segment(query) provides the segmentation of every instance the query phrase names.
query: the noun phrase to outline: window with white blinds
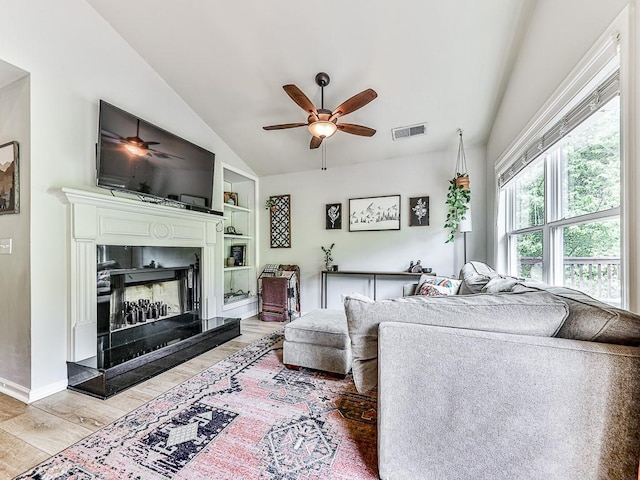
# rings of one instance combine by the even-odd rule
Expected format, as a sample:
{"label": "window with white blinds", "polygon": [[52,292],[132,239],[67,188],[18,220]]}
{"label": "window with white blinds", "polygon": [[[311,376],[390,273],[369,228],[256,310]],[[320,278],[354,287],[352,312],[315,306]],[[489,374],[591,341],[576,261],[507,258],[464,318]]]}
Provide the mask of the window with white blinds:
{"label": "window with white blinds", "polygon": [[587,94],[575,99],[575,106],[542,135],[527,145],[523,152],[499,177],[501,210],[504,214],[506,257],[510,274],[575,288],[612,305],[621,306],[623,281],[621,235],[621,192],[622,188],[621,105],[618,70]]}
{"label": "window with white blinds", "polygon": [[613,98],[620,94],[619,69],[599,85],[578,104],[566,114],[556,123],[546,130],[544,134],[530,142],[519,157],[513,160],[508,167],[499,175],[499,186],[503,186],[512,179],[527,166],[547,151],[599,109],[603,105],[607,103]]}

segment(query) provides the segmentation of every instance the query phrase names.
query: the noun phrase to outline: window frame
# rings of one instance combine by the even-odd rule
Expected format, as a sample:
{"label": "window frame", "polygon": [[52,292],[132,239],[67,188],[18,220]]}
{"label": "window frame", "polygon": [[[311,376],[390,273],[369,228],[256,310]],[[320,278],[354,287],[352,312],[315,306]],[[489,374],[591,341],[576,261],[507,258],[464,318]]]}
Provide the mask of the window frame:
{"label": "window frame", "polygon": [[[519,275],[519,261],[517,253],[517,239],[519,235],[537,232],[542,232],[542,281],[552,285],[564,285],[563,228],[601,221],[605,221],[617,219],[622,227],[623,222],[622,207],[624,184],[622,172],[624,163],[622,139],[622,121],[620,121],[620,169],[619,178],[621,193],[619,206],[585,214],[576,215],[568,218],[563,216],[562,207],[562,161],[563,151],[562,144],[556,145],[525,166],[504,185],[500,188],[505,194],[497,196],[505,202],[504,209],[505,215],[503,220],[507,249],[506,255],[508,272],[512,275]],[[519,228],[513,228],[516,224],[516,183],[518,176],[528,169],[537,167],[538,162],[543,162],[544,202],[545,207],[543,225],[535,225]],[[621,237],[619,279],[622,286],[626,284],[623,243]],[[621,288],[621,305],[626,305],[625,289]],[[620,117],[622,117],[622,101],[620,107]],[[582,121],[578,127],[590,118]]]}

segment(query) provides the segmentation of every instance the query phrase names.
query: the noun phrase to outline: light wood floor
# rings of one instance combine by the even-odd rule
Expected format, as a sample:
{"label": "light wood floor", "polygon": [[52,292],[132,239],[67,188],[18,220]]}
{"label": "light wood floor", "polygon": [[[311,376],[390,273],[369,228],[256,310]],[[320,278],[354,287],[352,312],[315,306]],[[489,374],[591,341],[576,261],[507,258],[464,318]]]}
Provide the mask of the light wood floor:
{"label": "light wood floor", "polygon": [[253,342],[275,330],[282,328],[283,324],[275,322],[263,322],[254,317],[242,321],[241,326],[242,335],[226,343],[149,380],[105,400],[66,390],[27,405],[0,393],[0,479],[9,479],[25,471],[152,399]]}

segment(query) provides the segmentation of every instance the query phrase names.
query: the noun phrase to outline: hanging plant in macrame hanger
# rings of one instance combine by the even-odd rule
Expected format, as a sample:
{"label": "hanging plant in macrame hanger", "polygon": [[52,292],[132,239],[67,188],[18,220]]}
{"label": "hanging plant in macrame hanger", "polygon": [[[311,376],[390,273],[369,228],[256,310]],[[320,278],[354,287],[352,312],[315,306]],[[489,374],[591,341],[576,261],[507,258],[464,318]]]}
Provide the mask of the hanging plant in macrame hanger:
{"label": "hanging plant in macrame hanger", "polygon": [[449,182],[449,186],[446,201],[448,207],[448,211],[444,227],[449,230],[449,236],[445,243],[453,242],[460,222],[466,219],[466,215],[469,209],[471,197],[470,183],[467,168],[466,158],[462,138],[463,132],[460,128],[458,131],[460,138],[454,177]]}
{"label": "hanging plant in macrame hanger", "polygon": [[470,182],[469,178],[467,165],[462,136],[464,135],[462,129],[458,129],[459,137],[459,145],[455,173],[455,181],[456,185],[464,190],[470,190]]}

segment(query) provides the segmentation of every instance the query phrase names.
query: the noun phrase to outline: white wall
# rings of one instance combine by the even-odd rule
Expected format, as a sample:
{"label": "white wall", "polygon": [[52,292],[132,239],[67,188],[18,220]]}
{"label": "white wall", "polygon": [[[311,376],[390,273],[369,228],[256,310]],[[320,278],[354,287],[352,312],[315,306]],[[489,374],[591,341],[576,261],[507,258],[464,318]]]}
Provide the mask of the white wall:
{"label": "white wall", "polygon": [[[449,180],[454,174],[457,150],[416,157],[395,159],[340,168],[329,167],[326,171],[319,170],[260,178],[260,205],[271,195],[291,194],[292,247],[272,249],[269,243],[269,214],[264,208],[260,208],[260,264],[285,263],[299,264],[301,271],[301,307],[304,312],[320,307],[320,272],[324,266],[322,247],[336,243],[333,252],[334,262],[342,270],[401,271],[407,268],[410,260],[420,259],[423,265],[432,267],[438,274],[448,275],[457,274],[463,261],[462,235],[452,244],[444,244],[447,237],[444,227],[446,212],[445,199]],[[401,231],[349,232],[347,219],[343,219],[342,230],[325,230],[324,208],[327,203],[341,203],[345,213],[348,213],[348,199],[352,198],[395,194],[401,194]],[[468,235],[468,258],[484,260],[486,255],[485,208],[485,150],[467,148],[467,154],[473,199],[473,219],[474,231]],[[355,291],[371,295],[370,285],[363,279],[332,277],[330,283],[328,308],[340,308],[340,294]],[[430,225],[425,227],[408,227],[409,197],[430,196]],[[389,281],[379,284],[378,298],[400,297],[402,281]],[[458,140],[453,132],[453,143]]]}
{"label": "white wall", "polygon": [[[0,375],[5,383],[25,393],[24,387],[30,383],[30,270],[30,229],[29,222],[30,200],[28,195],[23,194],[20,199],[20,214],[8,214],[0,215],[0,237],[4,239],[9,238],[13,240],[12,255],[0,255],[0,349]],[[22,192],[29,192],[30,188],[29,79],[25,72],[22,72],[23,77],[0,89],[0,145],[13,140],[19,142],[19,187]],[[4,63],[0,71],[13,79],[17,70]]]}
{"label": "white wall", "polygon": [[[22,190],[22,196],[30,198],[31,256],[31,313],[21,311],[8,320],[12,324],[31,323],[31,380],[28,380],[29,365],[0,365],[0,380],[18,369],[21,386],[29,388],[29,399],[39,398],[66,386],[66,366],[69,274],[67,246],[67,218],[65,208],[53,193],[61,186],[89,189],[95,184],[95,145],[97,137],[98,102],[101,98],[216,153],[217,163],[224,162],[252,172],[221,140],[111,28],[84,0],[62,0],[54,2],[39,0],[10,1],[2,0],[0,4],[5,21],[0,32],[0,58],[29,72],[31,76],[31,186]],[[15,247],[19,250],[26,247],[23,240]]]}

